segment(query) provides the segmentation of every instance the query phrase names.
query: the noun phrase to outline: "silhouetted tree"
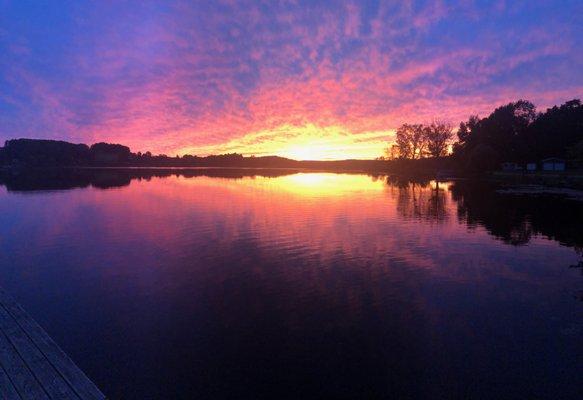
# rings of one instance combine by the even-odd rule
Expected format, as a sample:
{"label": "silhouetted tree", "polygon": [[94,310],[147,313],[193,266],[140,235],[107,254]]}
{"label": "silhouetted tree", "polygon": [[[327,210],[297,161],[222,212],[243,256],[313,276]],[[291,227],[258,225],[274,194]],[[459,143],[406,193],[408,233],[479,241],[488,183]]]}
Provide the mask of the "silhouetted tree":
{"label": "silhouetted tree", "polygon": [[[576,99],[567,102],[560,106],[547,109],[544,113],[537,114],[534,104],[524,100],[517,101],[498,108],[486,118],[481,119],[474,115],[466,122],[461,122],[457,133],[459,141],[454,146],[454,155],[466,164],[483,167],[494,168],[502,161],[513,161],[517,162],[538,161],[544,158],[554,156],[575,159],[580,159],[583,154],[583,136],[583,106],[580,100]],[[490,152],[496,162],[487,163],[475,162],[481,160],[485,161],[482,156],[485,152],[483,146],[488,146]]]}
{"label": "silhouetted tree", "polygon": [[570,149],[575,146],[578,142],[583,141],[583,106],[580,100],[575,99],[565,103],[559,107],[555,106],[546,110],[547,111],[539,116],[530,127],[528,134],[523,136],[522,141],[529,144],[529,156],[535,159],[540,159],[548,157],[567,157]]}
{"label": "silhouetted tree", "polygon": [[26,139],[16,139],[6,141],[5,146],[3,150],[5,162],[12,165],[31,166],[51,166],[74,165],[79,165],[87,163],[89,159],[89,147],[83,144],[75,144],[62,141]]}
{"label": "silhouetted tree", "polygon": [[487,144],[480,143],[469,151],[465,161],[465,167],[472,172],[481,172],[494,170],[498,167],[500,159],[499,160],[499,155],[493,147]]}
{"label": "silhouetted tree", "polygon": [[424,133],[427,150],[427,153],[433,157],[442,157],[447,155],[448,147],[453,137],[453,129],[450,123],[443,121],[435,121],[424,128]]}
{"label": "silhouetted tree", "polygon": [[456,155],[468,162],[471,157],[475,161],[492,148],[496,163],[473,163],[474,165],[481,164],[490,168],[496,168],[499,161],[522,161],[526,159],[528,154],[525,144],[529,126],[535,121],[537,116],[535,107],[531,102],[524,100],[520,100],[497,108],[488,117],[481,119],[472,115],[467,123],[462,123],[458,132],[459,143],[454,148]]}
{"label": "silhouetted tree", "polygon": [[426,149],[426,144],[424,128],[422,124],[403,124],[396,130],[396,144],[398,148],[400,158],[413,159],[419,159],[424,156]]}
{"label": "silhouetted tree", "polygon": [[419,124],[404,124],[399,127],[396,132],[396,143],[390,147],[385,152],[388,160],[399,158],[417,160],[429,156],[436,158],[446,156],[448,147],[453,137],[453,129],[450,123],[437,120],[426,126]]}
{"label": "silhouetted tree", "polygon": [[381,160],[395,160],[399,158],[399,147],[397,144],[393,144],[389,147],[384,150],[385,155],[381,157],[378,158]]}
{"label": "silhouetted tree", "polygon": [[473,137],[473,133],[477,126],[480,120],[479,115],[472,115],[467,122],[461,122],[457,134],[458,138],[458,142],[454,146],[454,151],[457,147],[458,152],[462,150],[467,146]]}
{"label": "silhouetted tree", "polygon": [[114,162],[128,161],[131,153],[129,147],[118,144],[111,144],[102,142],[94,144],[90,147],[90,151],[92,155],[94,161],[101,163]]}

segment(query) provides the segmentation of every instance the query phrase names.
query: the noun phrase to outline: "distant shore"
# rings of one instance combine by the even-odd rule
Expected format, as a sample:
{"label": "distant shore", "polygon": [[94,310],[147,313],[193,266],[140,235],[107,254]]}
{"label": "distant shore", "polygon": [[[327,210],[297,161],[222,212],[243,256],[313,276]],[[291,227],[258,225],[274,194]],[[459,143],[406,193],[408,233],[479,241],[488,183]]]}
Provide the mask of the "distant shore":
{"label": "distant shore", "polygon": [[531,184],[549,187],[581,189],[583,190],[583,171],[579,170],[567,171],[558,172],[552,171],[522,172],[514,172],[498,171],[492,172],[489,176],[490,179],[496,182],[516,184]]}

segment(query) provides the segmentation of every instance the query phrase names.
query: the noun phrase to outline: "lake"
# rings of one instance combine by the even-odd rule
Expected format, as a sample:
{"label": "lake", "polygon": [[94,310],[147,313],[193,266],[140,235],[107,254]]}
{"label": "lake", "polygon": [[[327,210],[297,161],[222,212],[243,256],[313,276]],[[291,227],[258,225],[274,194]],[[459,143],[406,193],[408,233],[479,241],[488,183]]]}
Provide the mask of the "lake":
{"label": "lake", "polygon": [[33,175],[5,173],[0,180],[0,282],[111,399],[212,399],[497,398],[579,398],[583,389],[583,203],[554,196],[529,196],[501,193],[484,182],[415,182],[362,174],[296,173],[289,171],[183,170],[66,170]]}

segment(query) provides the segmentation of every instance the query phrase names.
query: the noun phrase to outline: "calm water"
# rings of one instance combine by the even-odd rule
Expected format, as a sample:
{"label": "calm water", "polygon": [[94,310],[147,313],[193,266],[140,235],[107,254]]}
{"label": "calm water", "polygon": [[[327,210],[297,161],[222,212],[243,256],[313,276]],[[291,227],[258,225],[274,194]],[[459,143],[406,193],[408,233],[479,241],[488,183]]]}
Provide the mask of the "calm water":
{"label": "calm water", "polygon": [[216,171],[177,172],[50,172],[42,176],[7,176],[0,183],[0,284],[14,296],[108,396],[114,399],[202,399],[465,398],[581,398],[583,359],[583,277],[580,266],[583,243],[583,203],[555,198],[514,196],[466,182],[440,183],[393,182],[385,177],[346,174]]}

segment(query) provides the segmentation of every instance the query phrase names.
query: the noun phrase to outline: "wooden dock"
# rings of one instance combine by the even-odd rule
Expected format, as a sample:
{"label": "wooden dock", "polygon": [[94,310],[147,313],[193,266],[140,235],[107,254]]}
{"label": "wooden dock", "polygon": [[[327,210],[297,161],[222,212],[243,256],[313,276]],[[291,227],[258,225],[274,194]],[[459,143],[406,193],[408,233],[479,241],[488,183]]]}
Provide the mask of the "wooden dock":
{"label": "wooden dock", "polygon": [[0,400],[33,400],[73,399],[77,400],[96,399],[107,399],[100,391],[48,335],[4,290],[0,288]]}

